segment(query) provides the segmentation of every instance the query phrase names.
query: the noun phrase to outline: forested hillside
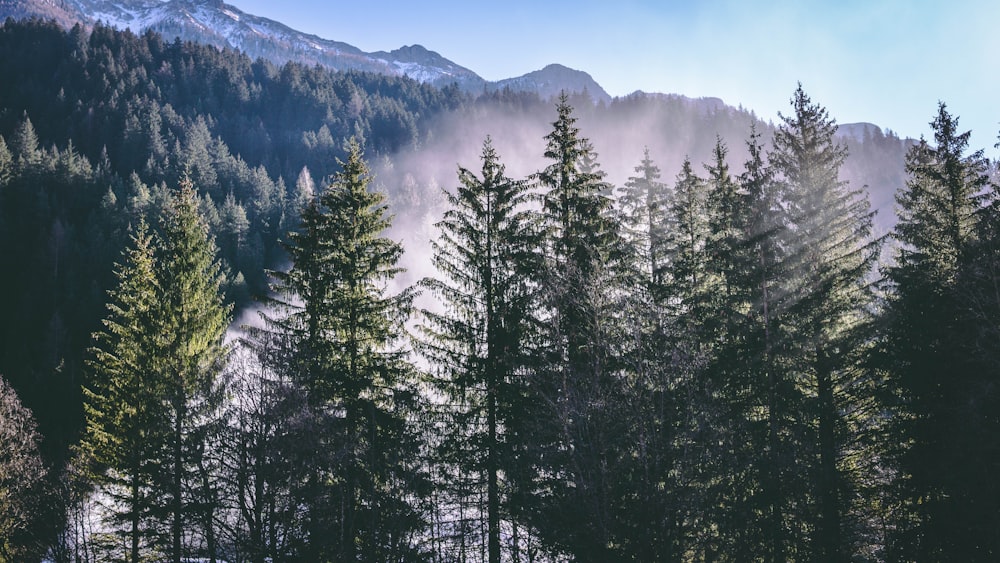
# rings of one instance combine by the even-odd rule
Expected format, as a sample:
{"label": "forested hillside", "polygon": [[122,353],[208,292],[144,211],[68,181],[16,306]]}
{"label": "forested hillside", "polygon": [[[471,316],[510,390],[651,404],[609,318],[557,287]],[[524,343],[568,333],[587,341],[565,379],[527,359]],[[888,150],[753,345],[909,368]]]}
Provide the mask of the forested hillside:
{"label": "forested hillside", "polygon": [[994,164],[973,149],[948,107],[928,108],[935,137],[915,143],[867,126],[839,131],[834,119],[799,86],[785,115],[773,123],[715,100],[640,94],[596,104],[584,95],[547,100],[506,90],[473,96],[400,78],[252,61],[241,53],[101,27],[65,31],[52,23],[6,21],[0,33],[0,330],[0,436],[14,446],[0,465],[0,561],[210,560],[241,561],[994,560],[999,553],[1000,493],[991,471],[1000,461],[997,419],[998,219]]}

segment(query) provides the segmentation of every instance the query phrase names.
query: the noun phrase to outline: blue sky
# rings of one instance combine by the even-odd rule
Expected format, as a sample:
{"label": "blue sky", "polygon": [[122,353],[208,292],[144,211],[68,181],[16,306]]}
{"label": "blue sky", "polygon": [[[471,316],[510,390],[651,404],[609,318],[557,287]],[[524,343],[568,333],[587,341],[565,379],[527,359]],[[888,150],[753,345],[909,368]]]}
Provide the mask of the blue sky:
{"label": "blue sky", "polygon": [[719,97],[731,105],[742,105],[766,119],[776,119],[779,111],[787,113],[789,99],[798,82],[841,123],[869,121],[908,136],[929,135],[939,99],[945,102],[964,130],[973,129],[973,145],[994,156],[1000,121],[1000,5],[996,0],[842,0],[838,1],[790,0],[737,1],[733,0],[587,0],[425,1],[331,2],[327,0],[226,0],[246,12],[275,19],[303,31],[354,45],[366,51],[388,50],[419,43],[491,81],[521,75],[555,62],[590,73],[611,95],[624,95],[637,90]]}

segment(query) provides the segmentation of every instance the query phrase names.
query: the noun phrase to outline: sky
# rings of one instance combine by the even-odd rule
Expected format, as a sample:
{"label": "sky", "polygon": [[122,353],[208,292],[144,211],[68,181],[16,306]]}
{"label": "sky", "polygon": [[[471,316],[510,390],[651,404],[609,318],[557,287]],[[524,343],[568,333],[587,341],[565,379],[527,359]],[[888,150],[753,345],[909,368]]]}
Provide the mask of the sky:
{"label": "sky", "polygon": [[996,0],[757,0],[508,0],[488,3],[477,0],[411,1],[389,0],[334,2],[327,0],[226,0],[243,11],[279,21],[295,29],[353,45],[365,51],[387,51],[417,43],[490,80],[516,77],[556,62],[588,73],[614,97],[640,91],[716,97],[735,107],[741,105],[768,121],[790,111],[789,100],[799,81],[814,101],[824,106],[838,123],[871,122],[907,137],[932,136],[930,125],[942,100],[959,120],[960,129],[973,131],[972,146],[994,156],[1000,122],[1000,6]]}

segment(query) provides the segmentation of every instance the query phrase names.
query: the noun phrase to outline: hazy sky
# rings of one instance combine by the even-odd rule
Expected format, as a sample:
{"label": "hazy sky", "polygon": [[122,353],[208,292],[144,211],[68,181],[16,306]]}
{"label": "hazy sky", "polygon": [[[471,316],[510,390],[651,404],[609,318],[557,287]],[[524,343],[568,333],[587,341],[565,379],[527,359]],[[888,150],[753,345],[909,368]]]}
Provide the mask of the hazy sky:
{"label": "hazy sky", "polygon": [[511,0],[484,3],[476,0],[341,2],[325,0],[226,0],[247,13],[268,17],[324,38],[347,42],[365,51],[391,50],[404,45],[420,44],[492,81],[517,76],[555,62],[590,73],[613,97],[639,90],[719,97],[731,105],[742,105],[766,119],[777,119],[777,111],[788,113],[788,101],[799,80],[813,100],[824,105],[839,123],[871,121],[905,136],[927,135],[939,101],[944,101],[964,129],[973,129],[973,145],[993,155],[1000,124],[1000,3],[995,0],[763,0],[754,2],[733,0]]}

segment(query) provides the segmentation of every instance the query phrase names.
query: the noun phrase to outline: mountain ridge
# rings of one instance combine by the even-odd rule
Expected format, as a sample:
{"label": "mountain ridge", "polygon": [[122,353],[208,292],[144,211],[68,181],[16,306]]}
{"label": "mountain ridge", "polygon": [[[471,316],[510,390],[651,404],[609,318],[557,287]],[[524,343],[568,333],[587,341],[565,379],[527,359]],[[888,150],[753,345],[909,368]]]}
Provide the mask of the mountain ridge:
{"label": "mountain ridge", "polygon": [[23,19],[33,17],[55,21],[66,29],[78,23],[88,28],[98,24],[139,33],[152,29],[170,40],[174,37],[224,48],[238,49],[252,58],[262,58],[278,64],[295,62],[311,66],[316,64],[336,70],[354,70],[408,77],[438,87],[457,85],[461,90],[471,93],[507,89],[537,93],[544,98],[550,98],[562,92],[589,94],[594,101],[609,101],[612,97],[587,73],[556,64],[519,76],[493,82],[486,80],[474,72],[421,45],[409,45],[390,51],[365,52],[352,45],[299,31],[277,21],[247,13],[221,0],[0,0],[0,18]]}

